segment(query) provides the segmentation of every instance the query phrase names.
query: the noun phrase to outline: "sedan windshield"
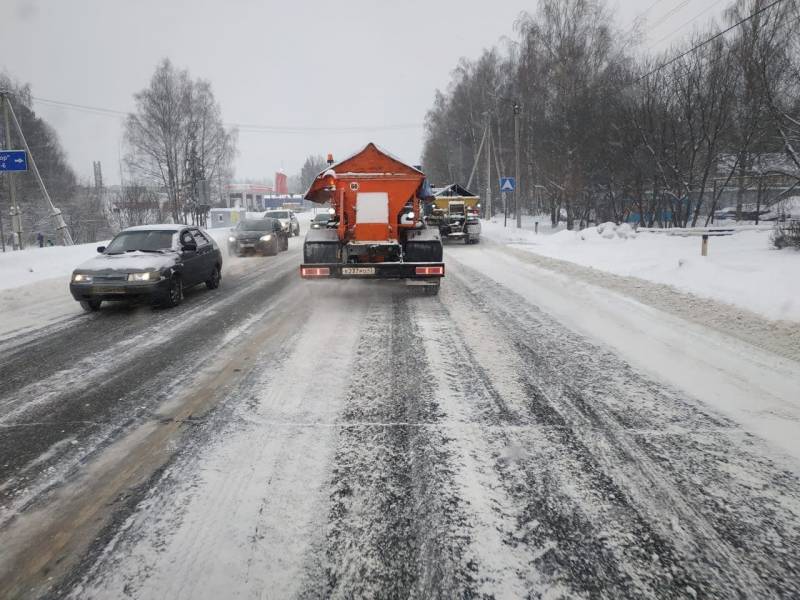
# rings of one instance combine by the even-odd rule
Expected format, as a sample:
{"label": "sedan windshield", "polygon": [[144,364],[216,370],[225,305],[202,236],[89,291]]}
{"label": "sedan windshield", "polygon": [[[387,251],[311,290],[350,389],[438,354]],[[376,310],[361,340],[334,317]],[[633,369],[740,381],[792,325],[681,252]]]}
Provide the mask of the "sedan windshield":
{"label": "sedan windshield", "polygon": [[268,231],[272,230],[272,219],[249,219],[241,221],[237,227],[238,231]]}
{"label": "sedan windshield", "polygon": [[289,215],[287,211],[271,211],[266,213],[266,216],[279,219],[288,219]]}
{"label": "sedan windshield", "polygon": [[132,231],[122,232],[113,239],[108,246],[105,252],[107,254],[117,254],[134,251],[157,251],[171,249],[173,245],[173,237],[176,231],[172,230],[140,230],[138,231]]}

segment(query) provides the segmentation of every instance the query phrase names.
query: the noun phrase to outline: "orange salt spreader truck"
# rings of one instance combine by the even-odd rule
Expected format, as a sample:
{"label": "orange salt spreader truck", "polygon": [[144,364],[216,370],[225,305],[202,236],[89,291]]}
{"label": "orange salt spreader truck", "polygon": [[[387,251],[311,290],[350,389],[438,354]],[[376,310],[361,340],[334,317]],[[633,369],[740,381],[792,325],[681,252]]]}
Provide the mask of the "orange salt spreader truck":
{"label": "orange salt spreader truck", "polygon": [[424,174],[419,169],[405,164],[370,143],[358,153],[336,164],[329,155],[329,168],[316,177],[305,196],[310,201],[329,206],[330,218],[327,227],[309,230],[303,246],[304,260],[300,270],[304,279],[336,278],[405,280],[407,284],[418,286],[427,293],[438,293],[441,278],[445,275],[441,237],[438,229],[426,227],[421,215],[421,204],[432,199]]}

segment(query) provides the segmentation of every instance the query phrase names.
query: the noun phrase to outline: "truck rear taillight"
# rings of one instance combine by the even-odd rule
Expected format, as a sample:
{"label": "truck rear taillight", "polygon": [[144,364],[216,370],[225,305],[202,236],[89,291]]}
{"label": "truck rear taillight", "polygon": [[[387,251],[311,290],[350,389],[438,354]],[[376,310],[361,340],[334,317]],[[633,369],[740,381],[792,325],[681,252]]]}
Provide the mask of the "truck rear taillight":
{"label": "truck rear taillight", "polygon": [[444,266],[419,266],[421,267],[416,267],[415,271],[416,275],[423,275],[444,276]]}
{"label": "truck rear taillight", "polygon": [[301,267],[301,277],[325,277],[330,276],[330,267]]}

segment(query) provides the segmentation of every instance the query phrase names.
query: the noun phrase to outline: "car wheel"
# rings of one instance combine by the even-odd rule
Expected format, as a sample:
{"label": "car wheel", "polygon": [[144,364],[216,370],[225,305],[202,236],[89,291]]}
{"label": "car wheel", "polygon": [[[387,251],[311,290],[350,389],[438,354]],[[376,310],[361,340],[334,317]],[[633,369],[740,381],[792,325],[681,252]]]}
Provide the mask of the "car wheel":
{"label": "car wheel", "polygon": [[215,265],[209,279],[205,281],[206,287],[211,290],[218,288],[220,283],[221,278],[221,274],[220,267]]}
{"label": "car wheel", "polygon": [[176,276],[173,276],[170,283],[164,303],[165,306],[170,308],[178,306],[183,299],[183,284],[181,278]]}
{"label": "car wheel", "polygon": [[103,300],[95,299],[80,301],[80,304],[84,311],[89,312],[96,312],[101,306]]}

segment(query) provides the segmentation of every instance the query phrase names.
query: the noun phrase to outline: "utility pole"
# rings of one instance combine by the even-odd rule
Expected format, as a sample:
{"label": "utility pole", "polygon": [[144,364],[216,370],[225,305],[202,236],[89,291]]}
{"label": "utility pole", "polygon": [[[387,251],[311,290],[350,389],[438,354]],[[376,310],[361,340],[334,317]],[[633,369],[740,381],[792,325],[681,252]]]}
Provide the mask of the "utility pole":
{"label": "utility pole", "polygon": [[[9,186],[9,191],[11,206],[11,226],[16,235],[17,244],[17,248],[23,250],[22,223],[21,215],[16,200],[16,190],[14,176],[14,172],[7,173]],[[11,150],[11,139],[9,118],[10,100],[6,93],[0,93],[0,101],[3,105],[4,119],[5,143],[7,149]],[[3,249],[5,252],[5,246],[3,243]]]}
{"label": "utility pole", "polygon": [[484,218],[491,219],[492,213],[492,194],[491,183],[492,179],[491,174],[491,121],[487,114],[487,126],[488,138],[486,142],[486,196],[484,210]]}
{"label": "utility pole", "polygon": [[471,186],[472,181],[476,172],[481,153],[487,136],[488,128],[488,124],[484,130],[475,158],[471,172],[466,185],[468,190]]}
{"label": "utility pole", "polygon": [[[494,159],[496,174],[497,182],[504,175],[502,174],[503,170],[500,165],[499,156],[500,153],[496,148],[494,154]],[[505,209],[507,201],[506,193],[500,190],[500,198],[503,204],[504,213],[508,214]],[[495,143],[493,138],[493,134],[490,128],[489,135],[489,141],[492,147],[493,147]]]}
{"label": "utility pole", "polygon": [[[66,223],[60,210],[53,204],[37,166],[19,122],[6,94],[5,99],[5,106],[10,114],[23,145],[34,174],[44,197],[50,207],[51,213],[56,225],[56,229],[61,233],[64,245],[70,246],[74,243]],[[19,230],[21,233],[21,215],[16,215],[19,220]],[[8,127],[6,129],[6,135],[9,136]],[[23,243],[20,236],[20,248]]]}
{"label": "utility pole", "polygon": [[518,101],[515,101],[513,107],[514,116],[515,170],[515,206],[516,224],[517,228],[522,228],[522,223],[520,205],[521,182],[520,181],[520,140],[519,121],[520,105]]}

